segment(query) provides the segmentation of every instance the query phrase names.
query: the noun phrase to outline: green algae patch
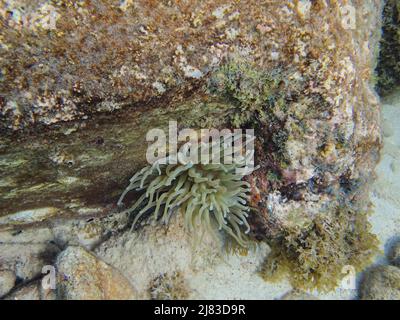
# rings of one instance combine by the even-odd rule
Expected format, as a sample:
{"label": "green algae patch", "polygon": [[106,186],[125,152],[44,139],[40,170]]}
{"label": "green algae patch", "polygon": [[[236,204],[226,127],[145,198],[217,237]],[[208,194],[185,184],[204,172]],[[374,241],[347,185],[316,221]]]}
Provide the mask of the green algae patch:
{"label": "green algae patch", "polygon": [[271,112],[273,107],[278,107],[283,110],[285,106],[282,96],[283,94],[282,85],[284,77],[282,73],[278,69],[268,72],[264,70],[259,70],[249,62],[236,59],[227,62],[214,72],[209,81],[209,87],[210,93],[220,96],[235,106],[235,110],[230,117],[230,121],[233,127],[238,128],[257,119],[268,120],[268,112]]}
{"label": "green algae patch", "polygon": [[327,292],[333,290],[339,285],[342,278],[347,275],[345,271],[347,267],[352,267],[356,271],[360,271],[369,264],[374,256],[378,251],[378,238],[370,232],[371,227],[368,221],[368,214],[355,212],[349,209],[343,210],[338,209],[335,215],[328,217],[318,216],[307,228],[300,230],[293,228],[292,230],[286,229],[282,236],[272,241],[272,252],[266,259],[261,267],[260,274],[265,281],[275,282],[287,277],[293,287],[306,290],[317,289],[323,292]]}

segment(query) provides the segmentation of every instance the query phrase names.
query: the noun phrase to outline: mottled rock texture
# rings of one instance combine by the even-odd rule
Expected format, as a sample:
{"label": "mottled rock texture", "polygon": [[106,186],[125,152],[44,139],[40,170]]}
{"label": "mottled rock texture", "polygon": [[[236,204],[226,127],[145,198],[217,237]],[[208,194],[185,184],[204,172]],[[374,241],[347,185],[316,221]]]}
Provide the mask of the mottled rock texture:
{"label": "mottled rock texture", "polygon": [[[1,3],[0,58],[0,228],[11,234],[45,225],[53,231],[56,224],[60,235],[55,242],[67,244],[73,238],[90,247],[96,245],[113,232],[125,229],[118,224],[101,226],[117,210],[115,203],[133,173],[145,165],[146,133],[151,127],[166,128],[169,120],[177,120],[180,128],[254,128],[256,132],[256,161],[261,168],[247,179],[252,185],[251,237],[268,241],[283,249],[286,258],[299,262],[311,255],[313,264],[300,267],[303,279],[318,279],[329,274],[338,277],[341,266],[350,262],[360,265],[370,258],[375,244],[365,220],[369,205],[368,192],[381,146],[379,104],[370,84],[376,62],[382,4],[380,0],[318,1],[149,1],[3,1]],[[99,222],[100,226],[77,237],[69,237],[70,227],[62,232],[62,225],[71,219],[82,219],[88,223]],[[327,239],[335,239],[336,246],[328,250],[319,230],[323,225]],[[350,4],[354,10],[354,25],[348,23],[349,16],[344,7]],[[303,253],[296,249],[302,241],[308,242]],[[340,251],[340,262],[332,264],[337,255],[336,249]],[[320,250],[315,253],[313,241],[317,241]],[[347,238],[355,224],[354,237]]]}
{"label": "mottled rock texture", "polygon": [[57,296],[61,299],[74,300],[130,300],[135,298],[135,291],[130,283],[119,271],[100,260],[93,254],[80,247],[69,247],[59,255],[56,263],[58,274]]}
{"label": "mottled rock texture", "polygon": [[188,299],[189,295],[189,290],[185,280],[183,276],[180,272],[174,272],[171,274],[162,274],[158,276],[152,281],[149,289],[150,293],[151,299],[156,300],[179,300]]}
{"label": "mottled rock texture", "polygon": [[5,298],[8,300],[40,300],[40,284],[39,282],[35,282],[26,286],[19,288],[12,293],[8,296]]}
{"label": "mottled rock texture", "polygon": [[316,297],[303,291],[299,290],[293,289],[280,298],[280,300],[319,300]]}
{"label": "mottled rock texture", "polygon": [[400,267],[400,241],[398,241],[394,243],[390,249],[389,252],[388,256],[389,262],[395,266]]}
{"label": "mottled rock texture", "polygon": [[392,266],[377,266],[366,272],[362,281],[360,288],[360,298],[364,300],[400,300],[400,269],[396,267]]}
{"label": "mottled rock texture", "polygon": [[[5,238],[2,237],[0,245],[0,265],[5,268],[14,272],[16,276],[20,281],[25,282],[35,278],[41,274],[43,266],[52,264],[54,258],[59,251],[59,248],[50,242],[39,242],[34,241],[30,242],[29,238],[22,242],[15,241],[7,242]],[[40,240],[40,235],[36,237]],[[39,230],[39,232],[43,230]]]}

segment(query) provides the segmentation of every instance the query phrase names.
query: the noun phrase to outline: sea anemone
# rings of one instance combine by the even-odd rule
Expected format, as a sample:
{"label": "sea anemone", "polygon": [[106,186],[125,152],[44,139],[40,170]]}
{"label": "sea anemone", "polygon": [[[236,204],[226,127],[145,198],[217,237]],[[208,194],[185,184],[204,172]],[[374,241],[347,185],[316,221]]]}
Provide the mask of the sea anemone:
{"label": "sea anemone", "polygon": [[[126,212],[133,215],[132,229],[141,217],[148,216],[156,222],[167,224],[172,214],[178,209],[184,214],[184,226],[190,232],[198,230],[199,226],[203,226],[215,236],[219,230],[234,238],[241,246],[247,247],[248,242],[246,234],[251,230],[247,220],[249,208],[247,204],[249,197],[250,186],[248,182],[242,180],[243,176],[243,170],[246,170],[247,160],[253,156],[253,152],[246,152],[246,156],[241,155],[234,157],[230,164],[217,163],[197,164],[184,161],[187,150],[156,161],[153,165],[144,167],[130,179],[130,183],[121,196],[118,203],[120,207],[127,193],[133,190],[141,194],[133,205]],[[227,149],[225,144],[221,144],[221,150]]]}

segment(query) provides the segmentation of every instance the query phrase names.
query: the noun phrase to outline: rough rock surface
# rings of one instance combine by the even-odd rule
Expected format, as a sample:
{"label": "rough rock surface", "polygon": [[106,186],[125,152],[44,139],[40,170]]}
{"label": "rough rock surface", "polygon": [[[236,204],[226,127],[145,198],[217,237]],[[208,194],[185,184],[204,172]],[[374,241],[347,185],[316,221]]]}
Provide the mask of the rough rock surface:
{"label": "rough rock surface", "polygon": [[14,272],[9,270],[0,270],[0,298],[7,294],[14,286],[15,284],[16,277]]}
{"label": "rough rock surface", "polygon": [[400,241],[398,241],[394,243],[390,249],[388,255],[388,259],[391,264],[400,268]]}
{"label": "rough rock surface", "polygon": [[42,268],[46,265],[52,264],[54,258],[59,251],[59,248],[50,243],[41,243],[37,244],[33,243],[18,243],[14,242],[5,244],[0,243],[1,256],[0,257],[0,262],[3,267],[8,269],[14,271],[18,279],[25,282],[35,278],[41,274]]}
{"label": "rough rock surface", "polygon": [[[161,226],[147,227],[141,232],[137,233],[130,232],[126,232],[121,235],[116,235],[100,245],[95,251],[98,256],[108,263],[115,266],[123,272],[134,284],[139,293],[141,298],[147,299],[151,297],[151,285],[160,275],[183,272],[188,279],[192,273],[199,269],[206,269],[215,262],[219,260],[220,248],[208,236],[198,243],[184,230],[182,218],[178,216],[172,218],[167,229]],[[135,277],[138,273],[141,277]]]}
{"label": "rough rock surface", "polygon": [[379,266],[373,268],[365,273],[364,277],[360,286],[360,298],[367,300],[400,300],[400,269],[396,267],[392,266]]}
{"label": "rough rock surface", "polygon": [[[2,168],[0,215],[15,215],[1,223],[7,225],[40,222],[59,215],[106,215],[131,174],[143,165],[145,134],[149,127],[164,126],[167,120],[173,119],[193,127],[227,126],[259,127],[259,161],[262,167],[255,186],[260,192],[254,199],[270,197],[266,205],[275,208],[275,220],[286,220],[286,213],[294,210],[307,212],[312,218],[321,208],[336,206],[328,190],[337,190],[335,197],[355,184],[362,195],[375,163],[380,143],[378,103],[369,82],[375,62],[375,49],[378,39],[380,0],[354,1],[356,29],[344,25],[341,13],[345,2],[338,1],[329,5],[324,2],[296,1],[265,1],[262,6],[256,2],[231,4],[223,1],[205,1],[174,5],[162,2],[132,1],[121,5],[119,1],[69,3],[61,1],[45,6],[43,1],[27,2],[22,11],[23,1],[5,2],[1,15],[6,27],[1,29],[2,57],[1,105],[4,133],[9,129],[30,128],[30,132],[1,138]],[[49,16],[55,17],[55,28],[43,24]],[[59,124],[36,130],[37,124]],[[28,20],[31,15],[41,18]],[[160,93],[159,84],[166,88]]]}
{"label": "rough rock surface", "polygon": [[93,254],[80,247],[74,247],[70,246],[58,256],[56,264],[58,273],[57,295],[59,299],[78,300],[98,300],[102,299],[109,300],[127,300],[136,299],[135,291],[130,283],[119,271],[100,260]]}

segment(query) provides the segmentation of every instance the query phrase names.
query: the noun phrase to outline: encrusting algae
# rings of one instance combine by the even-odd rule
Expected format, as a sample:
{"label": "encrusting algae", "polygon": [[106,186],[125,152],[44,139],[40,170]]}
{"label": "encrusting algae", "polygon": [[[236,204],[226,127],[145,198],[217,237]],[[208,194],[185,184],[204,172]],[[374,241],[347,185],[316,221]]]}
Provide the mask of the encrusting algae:
{"label": "encrusting algae", "polygon": [[295,229],[291,230],[287,229],[281,237],[272,241],[272,252],[266,259],[260,270],[260,275],[267,281],[278,281],[287,275],[293,287],[301,289],[317,289],[325,292],[333,290],[339,285],[342,278],[347,275],[345,267],[350,267],[356,271],[360,271],[370,263],[372,258],[378,251],[378,238],[369,231],[371,227],[367,219],[367,214],[338,209],[335,215],[331,217],[316,217],[309,227],[304,230]]}

